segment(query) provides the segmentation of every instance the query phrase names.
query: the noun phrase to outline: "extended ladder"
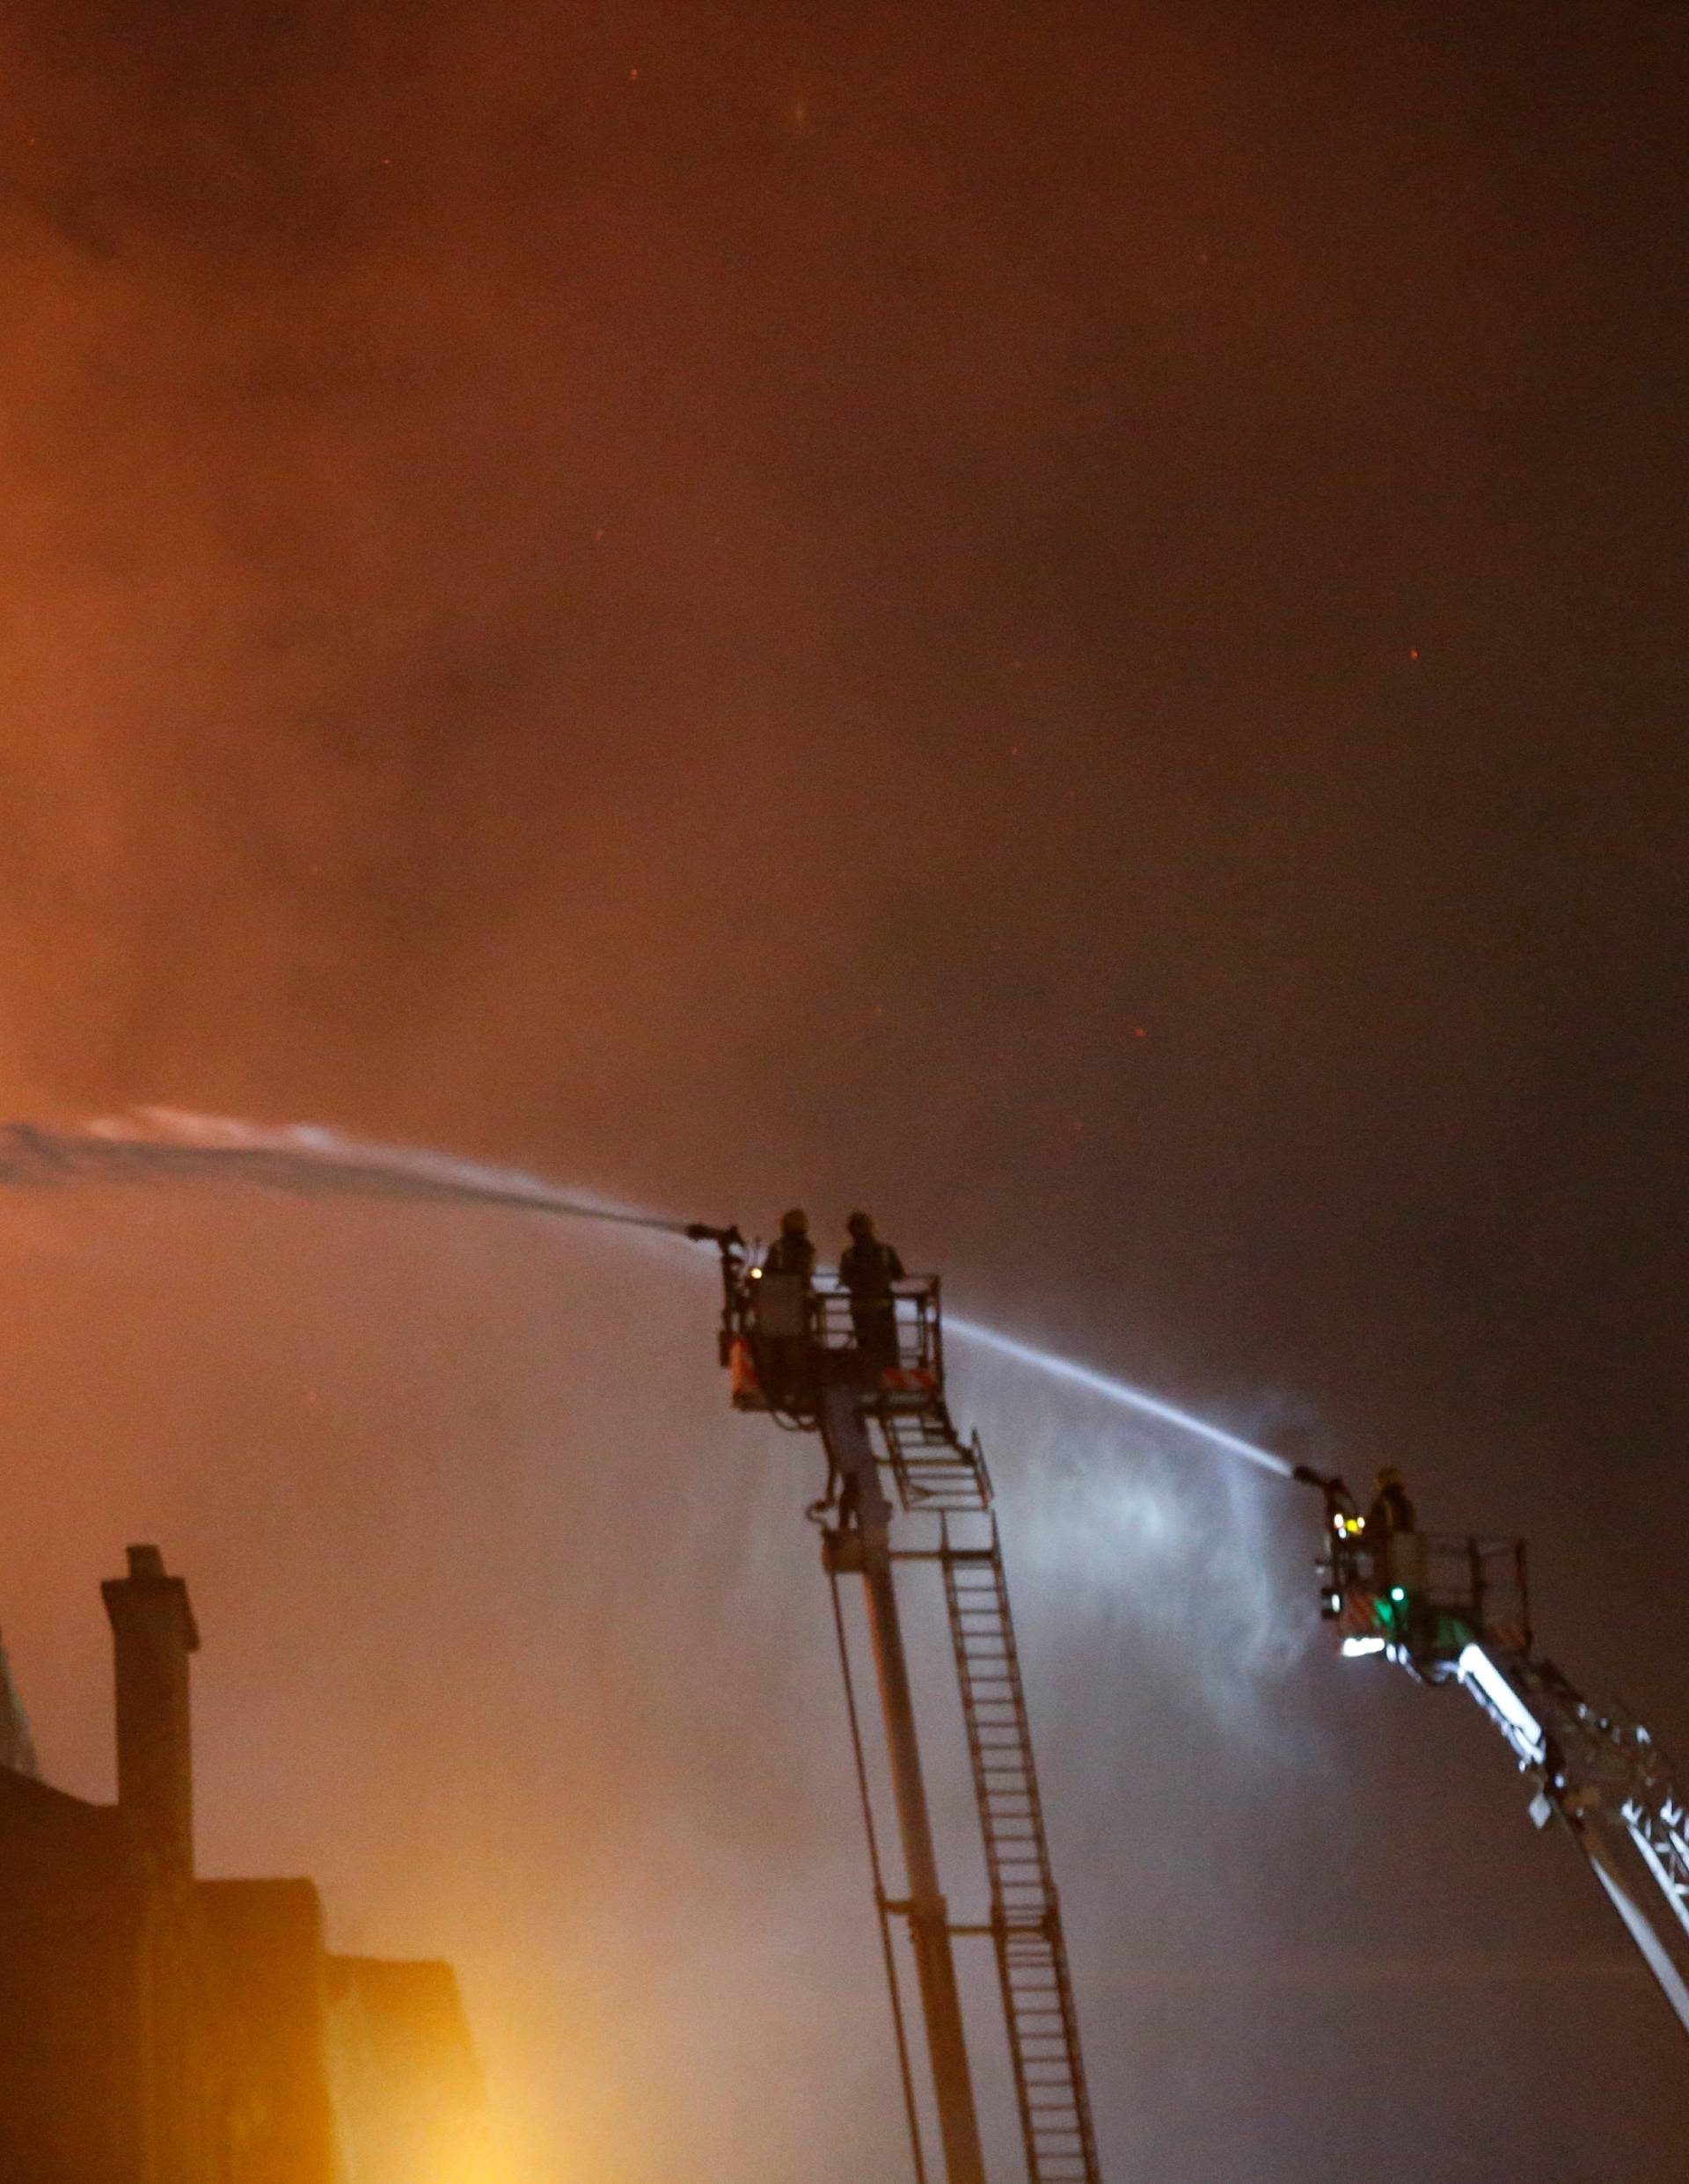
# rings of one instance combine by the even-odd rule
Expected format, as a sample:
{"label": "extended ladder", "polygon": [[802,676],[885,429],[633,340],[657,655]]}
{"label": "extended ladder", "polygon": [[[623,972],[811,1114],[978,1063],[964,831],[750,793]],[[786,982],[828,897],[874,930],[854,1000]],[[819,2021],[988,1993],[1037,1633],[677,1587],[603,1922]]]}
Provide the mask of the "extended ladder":
{"label": "extended ladder", "polygon": [[[698,1229],[721,1253],[724,1304],[720,1352],[738,1410],[774,1413],[786,1427],[819,1432],[829,1458],[829,1494],[809,1511],[823,1526],[823,1562],[832,1581],[837,1629],[918,2183],[927,2177],[921,2120],[890,1922],[904,1921],[918,1990],[946,2184],[985,2184],[984,2158],[953,1944],[960,1937],[988,1936],[993,1944],[1029,2184],[1101,2184],[1073,1998],[987,1470],[978,1439],[961,1436],[946,1407],[939,1280],[915,1276],[871,1310],[834,1282],[747,1262],[738,1231]],[[940,1566],[991,1898],[987,1923],[954,1922],[942,1884],[902,1627],[900,1564]],[[898,1898],[887,1891],[840,1591],[843,1577],[860,1579],[882,1718],[905,1887]]]}
{"label": "extended ladder", "polygon": [[905,1514],[937,1520],[937,1544],[912,1551],[910,1559],[936,1559],[940,1565],[990,1893],[990,1934],[995,1953],[1029,2184],[1100,2184],[1100,2173],[1057,1891],[1053,1873],[990,1479],[976,1435],[964,1441],[940,1399],[919,1410],[867,1406]]}
{"label": "extended ladder", "polygon": [[1057,1892],[1053,1879],[1007,1589],[994,1516],[987,1516],[988,1537],[983,1545],[960,1546],[947,1516],[940,1551],[991,1896],[991,1923],[1007,2026],[1028,2172],[1032,2184],[1094,2184],[1100,2174]]}

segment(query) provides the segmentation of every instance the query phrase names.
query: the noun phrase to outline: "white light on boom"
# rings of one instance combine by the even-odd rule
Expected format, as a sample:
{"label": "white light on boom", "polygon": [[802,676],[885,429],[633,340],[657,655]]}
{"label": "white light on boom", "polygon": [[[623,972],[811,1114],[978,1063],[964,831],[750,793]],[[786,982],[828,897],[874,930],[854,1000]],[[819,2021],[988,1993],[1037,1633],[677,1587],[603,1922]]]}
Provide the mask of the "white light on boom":
{"label": "white light on boom", "polygon": [[1462,1683],[1475,1688],[1526,1764],[1541,1764],[1546,1757],[1546,1742],[1541,1726],[1481,1647],[1473,1642],[1466,1647],[1459,1657],[1458,1672]]}

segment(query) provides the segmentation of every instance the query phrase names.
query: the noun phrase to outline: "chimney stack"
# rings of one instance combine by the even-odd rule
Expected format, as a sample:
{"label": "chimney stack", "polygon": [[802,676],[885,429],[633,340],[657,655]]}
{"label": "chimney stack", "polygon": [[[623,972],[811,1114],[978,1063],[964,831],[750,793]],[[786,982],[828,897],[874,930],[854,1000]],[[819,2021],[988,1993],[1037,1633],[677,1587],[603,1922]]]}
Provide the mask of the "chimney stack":
{"label": "chimney stack", "polygon": [[102,1594],[113,1632],[119,1806],[161,1860],[186,1879],[193,1874],[193,1808],[188,1656],[200,1644],[184,1579],[167,1574],[157,1545],[132,1545],[128,1549],[128,1576],[103,1582]]}

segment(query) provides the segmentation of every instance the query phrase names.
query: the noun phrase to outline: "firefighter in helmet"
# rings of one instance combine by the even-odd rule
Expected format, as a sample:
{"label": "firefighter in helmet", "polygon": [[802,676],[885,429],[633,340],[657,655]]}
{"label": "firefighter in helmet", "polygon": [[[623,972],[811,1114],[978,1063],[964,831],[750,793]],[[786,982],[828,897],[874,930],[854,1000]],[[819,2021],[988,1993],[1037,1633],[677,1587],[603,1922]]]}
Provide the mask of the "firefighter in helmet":
{"label": "firefighter in helmet", "polygon": [[1367,1510],[1366,1523],[1368,1533],[1382,1535],[1395,1532],[1411,1533],[1417,1530],[1415,1509],[1406,1491],[1401,1471],[1388,1465],[1378,1472],[1374,1497]]}
{"label": "firefighter in helmet", "polygon": [[808,1215],[798,1208],[787,1210],[781,1217],[779,1235],[770,1246],[764,1260],[764,1275],[792,1275],[799,1276],[807,1286],[813,1279],[816,1258],[816,1248],[808,1232]]}
{"label": "firefighter in helmet", "polygon": [[776,1409],[801,1409],[813,1399],[812,1284],[817,1254],[804,1211],[793,1208],[782,1216],[779,1233],[765,1253],[758,1278],[753,1284],[757,1372],[770,1402]]}
{"label": "firefighter in helmet", "polygon": [[1414,1574],[1412,1551],[1405,1552],[1397,1543],[1412,1543],[1417,1533],[1416,1511],[1406,1491],[1400,1470],[1387,1465],[1378,1472],[1374,1496],[1366,1513],[1364,1538],[1373,1558],[1375,1581],[1381,1590],[1406,1581]]}
{"label": "firefighter in helmet", "polygon": [[877,1371],[896,1367],[898,1354],[894,1285],[905,1278],[905,1270],[896,1249],[877,1237],[873,1218],[864,1211],[852,1213],[846,1224],[852,1240],[839,1258],[839,1280],[848,1293],[857,1348],[866,1363]]}

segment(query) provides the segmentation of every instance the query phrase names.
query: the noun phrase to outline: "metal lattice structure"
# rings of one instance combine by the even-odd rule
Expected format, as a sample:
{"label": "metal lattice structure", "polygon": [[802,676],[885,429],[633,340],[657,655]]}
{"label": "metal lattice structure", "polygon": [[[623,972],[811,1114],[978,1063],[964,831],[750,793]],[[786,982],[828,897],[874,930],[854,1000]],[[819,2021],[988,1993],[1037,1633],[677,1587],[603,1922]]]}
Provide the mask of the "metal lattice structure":
{"label": "metal lattice structure", "polygon": [[1598,1707],[1583,1697],[1551,1663],[1473,1640],[1458,1656],[1453,1674],[1503,1734],[1533,1789],[1531,1815],[1539,1828],[1558,1820],[1569,1830],[1685,2030],[1689,2032],[1689,1830],[1683,1799],[1672,1784],[1663,1757],[1646,1729],[1620,1709]]}

